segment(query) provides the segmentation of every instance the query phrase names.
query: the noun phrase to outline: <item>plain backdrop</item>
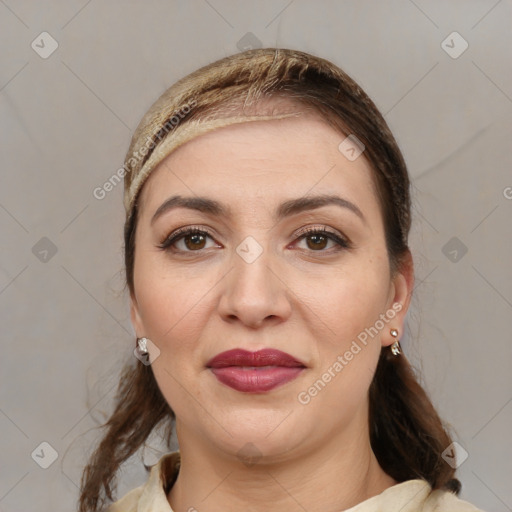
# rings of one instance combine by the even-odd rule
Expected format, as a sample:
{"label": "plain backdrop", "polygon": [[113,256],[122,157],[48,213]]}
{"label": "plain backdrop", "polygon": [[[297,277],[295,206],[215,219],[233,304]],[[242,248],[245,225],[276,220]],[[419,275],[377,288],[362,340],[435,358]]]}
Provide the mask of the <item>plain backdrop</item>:
{"label": "plain backdrop", "polygon": [[[0,382],[0,511],[74,511],[81,471],[98,435],[94,428],[108,417],[120,367],[130,360],[135,343],[123,281],[122,229],[124,220],[121,184],[100,201],[92,193],[122,165],[131,135],[148,106],[174,81],[207,63],[249,47],[272,46],[293,48],[316,54],[339,65],[361,84],[384,114],[403,151],[412,179],[414,222],[410,240],[416,264],[416,288],[402,347],[421,372],[424,383],[442,417],[454,427],[463,497],[488,512],[512,511],[511,469],[512,379],[510,368],[512,349],[512,151],[512,4],[511,0],[257,1],[211,0],[171,1],[71,0],[66,1],[0,0],[0,123],[1,127],[0,222],[0,301],[2,350]],[[147,479],[138,456],[130,459],[120,477],[119,495]],[[155,438],[141,456],[149,463],[156,461],[162,449]]]}

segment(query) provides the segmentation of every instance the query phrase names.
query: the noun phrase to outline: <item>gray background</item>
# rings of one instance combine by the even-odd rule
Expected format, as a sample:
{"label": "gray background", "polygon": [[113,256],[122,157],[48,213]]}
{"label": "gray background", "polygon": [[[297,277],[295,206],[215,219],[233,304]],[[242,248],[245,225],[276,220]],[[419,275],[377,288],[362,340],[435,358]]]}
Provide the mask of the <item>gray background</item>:
{"label": "gray background", "polygon": [[[121,165],[132,133],[145,110],[174,81],[202,65],[252,45],[288,47],[310,52],[336,62],[360,83],[382,110],[404,153],[413,181],[414,223],[410,241],[415,256],[417,285],[403,345],[408,356],[423,372],[423,380],[442,416],[454,427],[456,440],[470,456],[458,468],[465,498],[488,512],[512,510],[510,431],[512,420],[511,334],[512,302],[511,238],[512,192],[512,86],[511,57],[512,2],[504,0],[268,1],[58,1],[0,0],[0,118],[1,122],[0,251],[0,296],[2,351],[0,381],[0,512],[74,510],[81,470],[98,434],[93,428],[108,416],[119,370],[133,355],[134,337],[123,287],[122,230],[124,215],[121,184],[100,201],[92,195]],[[121,475],[120,495],[147,478],[135,456]],[[150,464],[161,454],[157,439],[142,454]],[[47,31],[59,46],[49,57],[51,41],[40,33]],[[59,457],[46,470],[39,466],[51,463],[54,449]]]}

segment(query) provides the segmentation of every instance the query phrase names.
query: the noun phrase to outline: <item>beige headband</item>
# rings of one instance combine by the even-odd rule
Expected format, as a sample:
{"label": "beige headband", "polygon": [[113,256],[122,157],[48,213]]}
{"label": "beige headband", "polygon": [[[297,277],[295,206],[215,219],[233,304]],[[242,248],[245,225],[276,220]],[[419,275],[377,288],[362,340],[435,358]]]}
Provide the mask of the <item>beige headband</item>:
{"label": "beige headband", "polygon": [[[175,150],[182,145],[196,137],[219,128],[239,123],[255,121],[263,121],[281,119],[301,115],[301,111],[281,114],[260,116],[247,116],[241,115],[234,117],[228,117],[209,119],[194,119],[178,125],[161,141],[141,167],[142,156],[148,153],[150,148],[154,147],[153,138],[148,135],[149,145],[143,143],[134,145],[134,150],[125,160],[125,168],[130,160],[135,160],[135,165],[130,164],[127,171],[132,173],[131,180],[128,187],[125,176],[124,206],[127,216],[130,216],[137,196],[143,185],[153,170],[155,170],[161,162]],[[155,133],[160,132],[156,129]]]}

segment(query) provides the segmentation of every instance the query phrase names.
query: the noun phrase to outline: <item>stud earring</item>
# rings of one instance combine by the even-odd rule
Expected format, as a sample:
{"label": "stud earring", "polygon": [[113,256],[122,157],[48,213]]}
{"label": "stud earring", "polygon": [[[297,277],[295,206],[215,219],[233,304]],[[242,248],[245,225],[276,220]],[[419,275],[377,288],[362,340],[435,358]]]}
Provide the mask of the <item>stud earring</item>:
{"label": "stud earring", "polygon": [[144,337],[139,339],[138,338],[137,343],[139,352],[144,355],[148,354],[147,341],[148,341],[147,338]]}
{"label": "stud earring", "polygon": [[397,340],[398,335],[398,331],[396,329],[392,329],[391,328],[390,333],[395,339],[394,343],[391,346],[391,351],[394,356],[399,356],[402,352],[400,344],[398,338]]}

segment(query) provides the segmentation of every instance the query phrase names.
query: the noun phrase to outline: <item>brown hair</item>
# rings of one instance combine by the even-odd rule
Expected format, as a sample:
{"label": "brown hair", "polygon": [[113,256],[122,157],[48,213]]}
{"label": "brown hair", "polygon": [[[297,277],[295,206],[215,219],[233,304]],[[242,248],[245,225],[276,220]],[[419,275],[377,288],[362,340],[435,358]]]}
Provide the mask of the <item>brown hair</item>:
{"label": "brown hair", "polygon": [[[182,130],[224,117],[235,112],[241,120],[240,107],[264,98],[283,96],[318,113],[343,135],[354,134],[365,146],[365,154],[372,167],[384,223],[391,273],[398,271],[409,252],[407,240],[411,222],[408,172],[401,152],[383,117],[364,91],[343,71],[329,61],[295,50],[268,48],[248,51],[224,58],[200,69],[176,83],[162,95],[143,118],[133,137],[125,162],[125,204],[127,215],[124,229],[126,280],[130,293],[134,292],[135,235],[138,217],[137,201],[143,182],[140,178],[141,169],[150,170],[168,154],[162,148],[178,133],[170,121],[182,105],[193,103],[194,107],[180,117],[178,128]],[[461,484],[454,477],[455,470],[442,459],[441,454],[451,440],[425,391],[419,384],[407,359],[393,356],[387,348],[383,348],[369,392],[369,421],[371,446],[383,470],[399,482],[419,478],[427,480],[434,489],[444,488],[459,493]],[[166,429],[166,439],[169,447],[175,415],[160,392],[150,366],[139,363],[126,365],[120,380],[115,410],[105,425],[106,432],[83,473],[79,512],[97,512],[109,500],[113,500],[116,476],[121,464],[140,448],[154,429],[163,425]],[[133,158],[140,153],[145,142],[146,146],[143,157]],[[133,184],[137,178],[140,182],[135,189]]]}

